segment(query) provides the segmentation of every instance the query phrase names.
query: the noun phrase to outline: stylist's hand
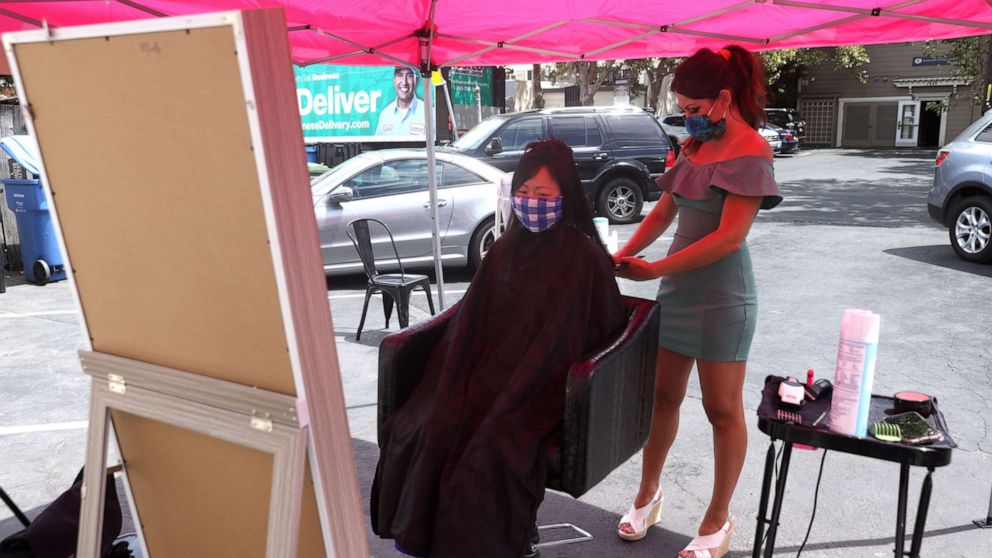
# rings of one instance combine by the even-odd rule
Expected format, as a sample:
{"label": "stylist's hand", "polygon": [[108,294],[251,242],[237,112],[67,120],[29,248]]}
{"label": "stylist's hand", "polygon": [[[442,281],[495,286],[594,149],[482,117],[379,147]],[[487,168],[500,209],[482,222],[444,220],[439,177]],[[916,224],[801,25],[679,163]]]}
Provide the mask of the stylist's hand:
{"label": "stylist's hand", "polygon": [[622,265],[622,259],[628,256],[626,254],[623,250],[620,250],[616,253],[611,255],[615,269]]}
{"label": "stylist's hand", "polygon": [[655,279],[659,276],[654,267],[654,262],[647,262],[640,258],[636,257],[628,257],[624,256],[619,258],[619,262],[615,268],[615,274],[620,277],[633,280],[643,281]]}

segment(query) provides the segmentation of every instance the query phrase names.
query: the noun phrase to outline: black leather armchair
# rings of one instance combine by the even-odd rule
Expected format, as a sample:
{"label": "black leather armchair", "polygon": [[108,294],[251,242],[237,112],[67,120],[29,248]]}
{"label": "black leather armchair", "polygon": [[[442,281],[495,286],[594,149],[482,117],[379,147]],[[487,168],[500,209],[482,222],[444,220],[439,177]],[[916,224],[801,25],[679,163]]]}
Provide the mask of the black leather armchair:
{"label": "black leather armchair", "polygon": [[[659,315],[656,301],[623,297],[629,321],[619,336],[607,345],[572,365],[568,374],[561,446],[550,448],[547,488],[565,492],[575,497],[580,497],[643,447],[650,429],[658,345]],[[454,306],[437,316],[385,338],[380,345],[378,391],[378,425],[380,429],[389,416],[405,403],[422,377],[427,360],[456,310]]]}

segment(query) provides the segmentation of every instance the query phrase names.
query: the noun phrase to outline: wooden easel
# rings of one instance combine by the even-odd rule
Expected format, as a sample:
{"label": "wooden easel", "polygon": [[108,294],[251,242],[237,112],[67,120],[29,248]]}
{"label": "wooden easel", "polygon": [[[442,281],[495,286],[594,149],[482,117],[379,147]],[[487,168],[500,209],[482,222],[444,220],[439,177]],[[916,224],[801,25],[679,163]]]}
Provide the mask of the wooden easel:
{"label": "wooden easel", "polygon": [[368,556],[368,549],[313,212],[284,19],[281,10],[260,10],[7,34],[4,43],[43,163],[43,181],[87,339],[80,360],[93,381],[78,557],[98,557],[108,432],[111,423],[150,557],[191,556]]}

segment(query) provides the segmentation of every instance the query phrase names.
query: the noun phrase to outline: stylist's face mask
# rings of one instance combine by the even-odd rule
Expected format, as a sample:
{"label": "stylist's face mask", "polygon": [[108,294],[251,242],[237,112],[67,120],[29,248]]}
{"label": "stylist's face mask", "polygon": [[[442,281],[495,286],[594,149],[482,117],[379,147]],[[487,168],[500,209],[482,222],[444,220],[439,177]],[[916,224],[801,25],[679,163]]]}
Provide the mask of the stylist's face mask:
{"label": "stylist's face mask", "polygon": [[726,116],[727,110],[725,106],[723,116],[716,122],[711,122],[710,116],[716,106],[715,102],[710,108],[706,115],[697,115],[686,118],[685,122],[687,131],[696,141],[705,142],[719,138],[725,134],[726,130]]}
{"label": "stylist's face mask", "polygon": [[528,230],[535,233],[546,231],[558,223],[562,215],[562,196],[548,197],[530,197],[515,195],[512,198],[512,208],[519,222]]}

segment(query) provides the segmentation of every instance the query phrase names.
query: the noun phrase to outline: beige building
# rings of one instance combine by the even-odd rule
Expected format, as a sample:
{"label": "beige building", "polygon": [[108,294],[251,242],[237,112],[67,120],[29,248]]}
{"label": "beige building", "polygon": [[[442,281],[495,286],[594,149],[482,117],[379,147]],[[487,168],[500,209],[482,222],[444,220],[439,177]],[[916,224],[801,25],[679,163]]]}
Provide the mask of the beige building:
{"label": "beige building", "polygon": [[812,69],[801,85],[799,109],[807,124],[807,144],[859,148],[904,147],[936,148],[950,141],[981,115],[981,104],[973,99],[974,85],[971,80],[953,77],[954,67],[944,59],[925,57],[923,42],[890,45],[866,46],[871,61],[867,66],[869,80],[867,84],[861,84],[851,71],[835,68],[831,62]]}

